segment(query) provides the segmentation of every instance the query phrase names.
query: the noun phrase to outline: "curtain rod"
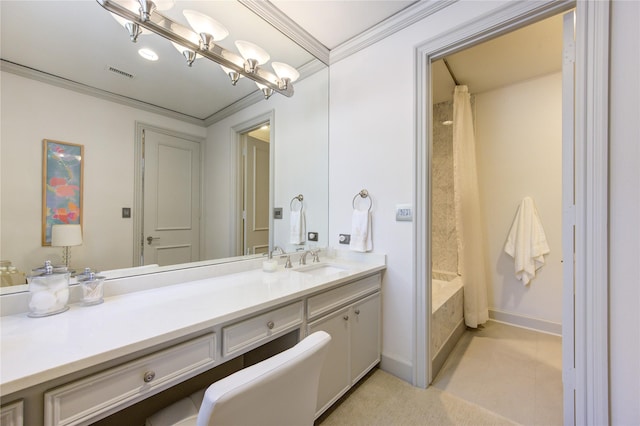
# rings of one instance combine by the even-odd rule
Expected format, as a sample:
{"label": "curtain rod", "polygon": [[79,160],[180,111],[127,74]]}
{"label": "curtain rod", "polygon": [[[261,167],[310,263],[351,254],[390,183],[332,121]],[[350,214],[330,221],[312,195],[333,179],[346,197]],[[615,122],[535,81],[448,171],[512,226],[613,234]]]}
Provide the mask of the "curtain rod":
{"label": "curtain rod", "polygon": [[447,58],[442,58],[443,62],[448,71],[456,86],[460,85],[459,81],[456,78],[452,71],[450,66],[446,59]]}

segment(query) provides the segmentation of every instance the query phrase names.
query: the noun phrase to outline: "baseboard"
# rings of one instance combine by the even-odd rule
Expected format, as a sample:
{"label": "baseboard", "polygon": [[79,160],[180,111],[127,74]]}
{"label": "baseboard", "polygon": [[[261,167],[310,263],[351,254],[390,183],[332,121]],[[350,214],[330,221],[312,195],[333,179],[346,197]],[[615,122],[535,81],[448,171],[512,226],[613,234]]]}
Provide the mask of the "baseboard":
{"label": "baseboard", "polygon": [[495,321],[505,323],[511,325],[560,336],[562,335],[562,324],[530,317],[512,313],[489,309],[489,318]]}
{"label": "baseboard", "polygon": [[386,355],[382,354],[381,357],[380,368],[384,371],[397,377],[409,383],[413,383],[413,366],[407,362],[396,359]]}

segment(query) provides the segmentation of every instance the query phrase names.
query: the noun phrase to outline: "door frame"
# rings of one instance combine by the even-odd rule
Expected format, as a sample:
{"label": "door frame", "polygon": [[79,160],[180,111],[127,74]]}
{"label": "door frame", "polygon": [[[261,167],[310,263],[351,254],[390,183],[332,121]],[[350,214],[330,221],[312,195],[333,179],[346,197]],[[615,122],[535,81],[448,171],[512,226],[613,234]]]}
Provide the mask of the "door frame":
{"label": "door frame", "polygon": [[273,247],[273,238],[274,222],[273,213],[275,194],[275,110],[270,110],[235,125],[231,127],[230,145],[230,163],[228,163],[236,166],[230,168],[231,172],[230,180],[231,186],[231,206],[234,206],[234,212],[230,215],[232,224],[229,228],[231,234],[229,239],[230,245],[230,253],[235,253],[236,256],[243,256],[242,249],[243,229],[242,212],[243,174],[241,163],[243,160],[242,145],[242,135],[268,122],[270,126],[269,157],[269,186],[270,190],[269,199],[269,247]]}
{"label": "door frame", "polygon": [[146,129],[171,136],[195,142],[200,145],[200,240],[199,245],[201,256],[204,251],[204,243],[203,232],[205,228],[204,205],[204,187],[203,183],[205,151],[205,138],[160,127],[142,122],[136,121],[135,126],[134,151],[134,195],[132,217],[133,221],[132,258],[132,266],[140,266],[144,265],[143,254],[144,242],[144,132]]}
{"label": "door frame", "polygon": [[[491,38],[575,7],[577,15],[576,52],[576,99],[575,120],[576,131],[575,184],[577,197],[575,211],[576,232],[575,261],[575,369],[573,373],[575,386],[575,424],[607,424],[609,419],[608,324],[608,126],[608,84],[609,2],[546,1],[542,2],[512,2],[415,47],[415,87],[416,133],[414,151],[415,182],[414,261],[414,348],[413,385],[426,388],[432,379],[430,346],[431,288],[431,172],[432,138],[431,61]],[[569,301],[563,299],[563,311],[568,305]]]}

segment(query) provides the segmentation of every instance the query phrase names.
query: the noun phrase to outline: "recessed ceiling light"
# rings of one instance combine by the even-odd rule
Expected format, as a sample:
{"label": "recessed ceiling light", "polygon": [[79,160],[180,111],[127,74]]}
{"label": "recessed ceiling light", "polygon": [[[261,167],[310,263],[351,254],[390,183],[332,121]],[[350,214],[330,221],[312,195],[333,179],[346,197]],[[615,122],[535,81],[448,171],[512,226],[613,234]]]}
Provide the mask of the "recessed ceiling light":
{"label": "recessed ceiling light", "polygon": [[146,48],[141,48],[138,52],[141,57],[150,61],[156,61],[158,60],[158,56],[155,52],[151,50]]}

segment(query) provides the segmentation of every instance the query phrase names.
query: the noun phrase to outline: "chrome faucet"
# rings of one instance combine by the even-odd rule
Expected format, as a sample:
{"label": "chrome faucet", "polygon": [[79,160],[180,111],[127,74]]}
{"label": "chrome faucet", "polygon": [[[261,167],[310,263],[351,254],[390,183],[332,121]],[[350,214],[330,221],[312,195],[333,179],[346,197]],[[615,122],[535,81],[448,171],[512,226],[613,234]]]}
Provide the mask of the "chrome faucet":
{"label": "chrome faucet", "polygon": [[268,259],[272,259],[273,255],[276,251],[280,251],[280,254],[285,254],[284,250],[278,246],[274,246],[274,248],[268,252]]}
{"label": "chrome faucet", "polygon": [[307,250],[308,251],[304,251],[299,259],[299,264],[302,265],[306,265],[306,258],[307,254],[310,254],[311,252]]}
{"label": "chrome faucet", "polygon": [[310,254],[313,256],[312,261],[313,263],[317,263],[320,262],[319,255],[320,249],[315,249],[317,250],[310,250]]}

